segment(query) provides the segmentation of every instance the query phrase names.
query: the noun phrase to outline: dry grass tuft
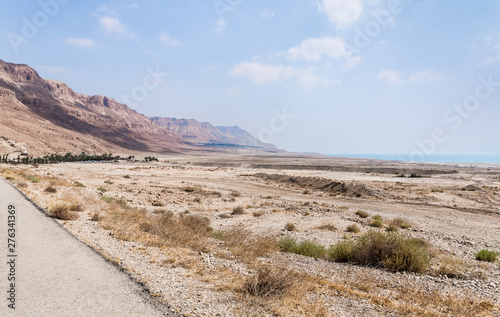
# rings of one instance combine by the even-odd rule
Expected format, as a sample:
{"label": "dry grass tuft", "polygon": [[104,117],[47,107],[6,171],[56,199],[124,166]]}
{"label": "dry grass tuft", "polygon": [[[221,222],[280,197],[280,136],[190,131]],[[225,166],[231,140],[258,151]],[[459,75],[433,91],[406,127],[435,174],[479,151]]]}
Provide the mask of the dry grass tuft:
{"label": "dry grass tuft", "polygon": [[218,238],[224,242],[224,245],[228,247],[233,255],[244,258],[249,261],[253,261],[255,258],[269,254],[277,251],[278,249],[276,245],[276,238],[269,234],[254,234],[240,225],[218,234]]}
{"label": "dry grass tuft", "polygon": [[258,268],[255,274],[247,278],[243,287],[243,292],[252,296],[266,298],[286,295],[291,289],[294,284],[294,277],[289,271],[280,269],[272,266],[263,266]]}
{"label": "dry grass tuft", "polygon": [[440,276],[445,276],[449,278],[459,278],[463,277],[467,270],[466,262],[462,259],[459,259],[454,256],[450,254],[448,254],[438,259],[438,264],[434,270],[433,274]]}
{"label": "dry grass tuft", "polygon": [[79,218],[79,215],[73,211],[71,211],[69,206],[67,204],[63,203],[58,203],[50,208],[49,212],[49,216],[62,220],[75,220]]}
{"label": "dry grass tuft", "polygon": [[213,230],[210,226],[210,219],[196,215],[181,215],[176,217],[171,214],[162,214],[147,218],[144,216],[140,224],[142,229],[146,232],[150,233],[158,237],[160,245],[171,244],[190,247],[191,249],[207,252],[209,249],[210,243],[209,238]]}

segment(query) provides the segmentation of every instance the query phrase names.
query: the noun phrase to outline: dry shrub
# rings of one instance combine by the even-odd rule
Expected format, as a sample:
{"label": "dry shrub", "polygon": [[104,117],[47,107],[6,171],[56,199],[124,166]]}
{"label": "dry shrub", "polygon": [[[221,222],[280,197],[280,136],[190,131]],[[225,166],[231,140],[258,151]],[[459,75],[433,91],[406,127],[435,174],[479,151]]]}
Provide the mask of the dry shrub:
{"label": "dry shrub", "polygon": [[18,181],[14,184],[19,188],[27,188],[29,186],[26,182],[22,181]]}
{"label": "dry shrub", "polygon": [[358,233],[362,230],[355,224],[350,224],[352,225],[347,226],[346,231],[349,232],[354,233]]}
{"label": "dry shrub", "polygon": [[254,234],[240,225],[223,232],[221,239],[224,243],[224,245],[228,247],[233,255],[239,256],[249,260],[277,251],[276,238],[269,234]]}
{"label": "dry shrub", "polygon": [[241,197],[241,193],[237,191],[233,191],[229,194],[233,197]]}
{"label": "dry shrub", "polygon": [[260,210],[258,211],[253,212],[253,216],[256,217],[260,217],[264,215],[264,212]]}
{"label": "dry shrub", "polygon": [[463,277],[467,270],[467,267],[463,259],[459,259],[450,254],[443,256],[438,260],[438,264],[434,271],[434,275],[445,276],[449,278],[458,278]]}
{"label": "dry shrub", "polygon": [[240,215],[244,214],[244,210],[245,210],[243,206],[236,206],[238,207],[234,207],[232,211],[232,215]]}
{"label": "dry shrub", "polygon": [[101,217],[100,213],[96,212],[94,212],[91,217],[90,220],[96,222],[98,222],[102,220],[102,215]]}
{"label": "dry shrub", "polygon": [[491,316],[494,306],[491,302],[480,299],[466,291],[461,293],[453,294],[441,294],[436,291],[430,292],[416,288],[412,285],[407,285],[400,289],[400,293],[396,295],[396,300],[401,303],[399,307],[397,307],[400,312],[407,316],[451,316],[458,317],[481,316]]}
{"label": "dry shrub", "polygon": [[398,227],[404,229],[408,229],[412,227],[412,224],[408,221],[404,219],[400,218],[394,218],[390,223],[390,224]]}
{"label": "dry shrub", "polygon": [[62,220],[74,220],[78,219],[79,215],[73,211],[71,211],[69,206],[67,204],[63,203],[58,203],[50,208],[49,212],[49,216]]}
{"label": "dry shrub", "polygon": [[391,224],[390,224],[386,227],[386,231],[391,232],[395,232],[399,230],[399,227],[395,225]]}
{"label": "dry shrub", "polygon": [[325,224],[324,224],[318,227],[318,229],[322,230],[335,231],[338,229],[336,228],[335,224],[331,223],[327,223]]}
{"label": "dry shrub", "polygon": [[47,193],[56,193],[57,191],[57,189],[56,188],[52,186],[47,186],[49,187],[46,187],[44,191]]}
{"label": "dry shrub", "polygon": [[295,224],[291,223],[286,223],[284,229],[287,231],[295,231],[296,229],[296,228]]}
{"label": "dry shrub", "polygon": [[177,217],[170,214],[163,214],[161,215],[156,215],[153,217],[142,223],[143,230],[157,236],[161,239],[159,244],[171,244],[185,246],[195,249],[195,250],[208,251],[210,242],[209,238],[213,230],[210,226],[210,219],[196,215],[177,216]]}
{"label": "dry shrub", "polygon": [[74,203],[69,206],[69,207],[71,211],[81,212],[84,211],[84,208],[82,204],[78,203]]}
{"label": "dry shrub", "polygon": [[252,296],[265,298],[285,296],[291,289],[294,284],[294,276],[288,270],[284,270],[273,266],[263,266],[257,269],[256,273],[247,278],[243,287],[243,292]]}
{"label": "dry shrub", "polygon": [[355,214],[361,218],[366,218],[370,216],[370,214],[364,211],[360,210],[358,212],[357,210]]}

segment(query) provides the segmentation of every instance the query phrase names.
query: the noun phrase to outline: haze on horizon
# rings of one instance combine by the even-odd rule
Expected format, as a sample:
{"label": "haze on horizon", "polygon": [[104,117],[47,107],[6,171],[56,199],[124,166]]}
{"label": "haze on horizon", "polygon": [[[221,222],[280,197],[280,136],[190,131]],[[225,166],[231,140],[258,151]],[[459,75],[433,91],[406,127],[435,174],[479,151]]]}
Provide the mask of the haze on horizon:
{"label": "haze on horizon", "polygon": [[468,1],[351,0],[291,1],[200,0],[188,1],[102,1],[42,0],[40,1],[2,2],[0,12],[1,60],[33,66],[42,77],[63,81],[77,92],[111,97],[148,116],[192,118],[218,125],[237,125],[263,140],[290,151],[329,153],[422,153],[499,154],[500,112],[500,2],[491,0],[478,2]]}

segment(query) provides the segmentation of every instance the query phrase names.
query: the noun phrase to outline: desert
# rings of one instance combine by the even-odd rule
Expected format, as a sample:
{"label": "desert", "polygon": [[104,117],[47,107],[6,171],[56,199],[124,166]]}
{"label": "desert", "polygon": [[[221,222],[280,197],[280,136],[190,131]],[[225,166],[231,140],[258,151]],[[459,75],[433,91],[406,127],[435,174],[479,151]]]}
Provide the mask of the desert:
{"label": "desert", "polygon": [[[159,162],[108,162],[68,163],[32,166],[2,166],[2,176],[20,189],[72,234],[121,268],[143,286],[151,296],[184,316],[494,316],[499,314],[500,274],[499,262],[477,261],[476,254],[481,250],[496,250],[500,248],[499,167],[465,164],[428,164],[340,158],[299,154],[262,154],[249,152],[244,154],[159,155]],[[365,236],[378,234],[418,240],[424,243],[430,259],[409,267],[388,266],[383,263],[357,263],[335,257],[332,250],[342,242],[363,240]]]}
{"label": "desert", "polygon": [[345,0],[285,1],[200,0],[180,1],[90,1],[40,0],[36,1],[4,1],[0,6],[0,32],[4,41],[0,55],[0,295],[0,317],[100,317],[199,316],[250,317],[363,317],[367,316],[500,317],[500,105],[500,1]]}

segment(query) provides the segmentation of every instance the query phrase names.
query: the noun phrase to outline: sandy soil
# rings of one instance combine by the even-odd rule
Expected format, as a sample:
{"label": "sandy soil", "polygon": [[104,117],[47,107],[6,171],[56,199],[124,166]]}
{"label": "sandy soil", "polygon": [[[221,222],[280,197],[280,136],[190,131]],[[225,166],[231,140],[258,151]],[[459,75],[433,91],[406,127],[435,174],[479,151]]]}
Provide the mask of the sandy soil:
{"label": "sandy soil", "polygon": [[[478,262],[473,254],[483,248],[500,251],[500,165],[460,165],[404,163],[294,155],[264,156],[250,155],[197,155],[161,157],[159,163],[71,163],[30,168],[39,175],[67,180],[67,185],[55,185],[57,193],[45,193],[46,183],[28,184],[24,189],[30,197],[49,210],[56,200],[78,201],[86,207],[78,220],[60,222],[74,235],[120,265],[133,277],[147,286],[155,297],[187,315],[233,316],[246,315],[295,315],[370,316],[405,315],[399,290],[410,287],[429,294],[434,292],[460,299],[471,298],[488,301],[494,305],[485,315],[500,316],[500,267],[498,263]],[[255,268],[251,263],[214,252],[206,252],[174,247],[169,248],[152,246],[139,239],[125,239],[101,222],[89,220],[96,211],[106,216],[106,206],[94,203],[103,197],[126,201],[129,206],[144,208],[152,215],[169,213],[201,215],[208,218],[215,232],[241,225],[252,233],[309,240],[328,246],[350,236],[354,238],[370,230],[383,230],[370,227],[370,218],[362,219],[354,213],[360,210],[373,215],[381,215],[385,221],[401,217],[412,224],[412,228],[399,230],[402,235],[426,239],[439,255],[446,254],[460,260],[465,269],[459,278],[451,278],[435,274],[392,273],[379,268],[370,268],[318,260],[293,254],[277,252],[253,260],[293,270],[318,279],[320,287],[308,288],[305,302],[294,305],[281,302],[275,305],[256,303],[237,291],[242,280],[251,275]],[[361,234],[347,233],[346,228],[354,223],[361,228]],[[243,215],[233,215],[231,211],[238,206],[243,207]],[[294,223],[296,230],[287,232],[284,225]],[[76,182],[86,186],[79,188],[69,185]],[[374,299],[374,294],[385,297],[384,301]],[[335,230],[326,230],[328,224],[334,225]],[[436,316],[448,315],[442,309]],[[276,305],[289,306],[280,310]]]}

